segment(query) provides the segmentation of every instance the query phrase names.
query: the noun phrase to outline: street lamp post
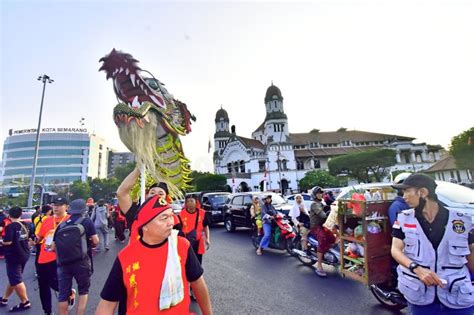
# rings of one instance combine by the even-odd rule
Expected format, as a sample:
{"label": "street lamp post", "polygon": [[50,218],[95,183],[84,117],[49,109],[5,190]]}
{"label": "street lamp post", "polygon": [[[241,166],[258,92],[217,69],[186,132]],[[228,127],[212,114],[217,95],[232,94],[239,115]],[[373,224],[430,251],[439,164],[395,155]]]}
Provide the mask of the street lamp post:
{"label": "street lamp post", "polygon": [[33,161],[32,173],[31,178],[29,190],[28,203],[28,207],[32,207],[35,180],[37,161],[39,145],[39,139],[41,123],[42,116],[42,112],[44,99],[46,83],[50,83],[55,82],[48,75],[44,74],[44,75],[38,77],[38,80],[43,82],[43,86],[41,102],[40,109],[38,124],[36,135],[35,151]]}

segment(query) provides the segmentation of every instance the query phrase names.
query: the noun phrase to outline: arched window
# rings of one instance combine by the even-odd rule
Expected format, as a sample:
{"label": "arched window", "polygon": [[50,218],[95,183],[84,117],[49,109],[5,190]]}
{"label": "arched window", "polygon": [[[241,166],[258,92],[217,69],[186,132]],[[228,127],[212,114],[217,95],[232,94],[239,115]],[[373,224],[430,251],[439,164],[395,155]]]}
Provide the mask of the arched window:
{"label": "arched window", "polygon": [[228,173],[232,173],[232,164],[230,163],[227,164]]}
{"label": "arched window", "polygon": [[282,163],[282,165],[283,171],[287,171],[288,170],[287,165],[287,160],[283,160]]}
{"label": "arched window", "polygon": [[245,163],[242,159],[240,162],[240,172],[245,173]]}

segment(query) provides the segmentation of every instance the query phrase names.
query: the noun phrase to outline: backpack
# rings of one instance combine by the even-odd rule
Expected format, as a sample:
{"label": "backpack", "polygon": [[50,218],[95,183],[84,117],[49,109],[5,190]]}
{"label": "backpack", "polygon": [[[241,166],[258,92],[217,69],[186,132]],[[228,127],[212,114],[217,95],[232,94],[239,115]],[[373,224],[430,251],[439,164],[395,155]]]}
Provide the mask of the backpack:
{"label": "backpack", "polygon": [[58,265],[66,265],[81,261],[87,257],[87,240],[84,226],[80,223],[86,218],[80,218],[71,224],[67,224],[67,221],[60,224],[57,229],[54,236],[54,240],[56,248],[56,252]]}

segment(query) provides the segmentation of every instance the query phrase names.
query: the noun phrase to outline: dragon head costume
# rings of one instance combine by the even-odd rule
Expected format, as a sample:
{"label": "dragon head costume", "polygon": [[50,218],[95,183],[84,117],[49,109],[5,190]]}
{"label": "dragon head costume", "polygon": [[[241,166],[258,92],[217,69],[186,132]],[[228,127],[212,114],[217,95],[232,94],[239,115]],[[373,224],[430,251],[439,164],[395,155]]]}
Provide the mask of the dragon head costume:
{"label": "dragon head costume", "polygon": [[[168,186],[170,195],[174,197],[182,196],[182,190],[188,187],[190,169],[188,160],[184,155],[179,135],[185,135],[191,131],[191,120],[195,121],[195,117],[188,111],[186,104],[174,99],[161,82],[149,72],[138,67],[138,61],[129,54],[113,49],[109,54],[99,60],[103,63],[99,71],[106,71],[106,79],[112,79],[114,91],[118,100],[113,112],[114,121],[118,128],[119,134],[122,141],[130,151],[134,153],[138,166],[145,166],[146,172],[146,182],[148,187],[154,182],[165,182]],[[132,198],[137,199],[139,195],[139,181],[131,192]]]}

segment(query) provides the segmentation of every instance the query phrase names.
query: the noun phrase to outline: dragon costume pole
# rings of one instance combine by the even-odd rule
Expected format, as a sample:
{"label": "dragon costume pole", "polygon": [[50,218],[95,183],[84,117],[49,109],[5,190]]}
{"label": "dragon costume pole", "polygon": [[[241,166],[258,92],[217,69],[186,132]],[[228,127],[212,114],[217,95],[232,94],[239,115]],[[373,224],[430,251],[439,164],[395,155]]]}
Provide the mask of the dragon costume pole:
{"label": "dragon costume pole", "polygon": [[141,179],[141,187],[140,191],[142,193],[140,194],[141,198],[141,201],[142,205],[145,201],[146,181],[145,167],[143,164],[141,168],[140,167]]}
{"label": "dragon costume pole", "polygon": [[163,182],[167,184],[169,191],[169,195],[173,198],[179,198],[183,196],[183,191],[189,188],[190,161],[185,157],[180,138],[191,131],[191,120],[195,121],[195,117],[188,111],[186,104],[175,99],[158,79],[148,71],[144,71],[137,65],[138,61],[129,54],[113,49],[109,54],[99,60],[103,63],[99,71],[106,71],[106,79],[112,79],[114,91],[119,103],[114,108],[113,117],[118,129],[121,140],[130,151],[134,153],[137,164],[141,171],[141,181],[136,183],[131,193],[132,200],[136,200],[141,196],[143,203],[145,190],[155,183]]}

